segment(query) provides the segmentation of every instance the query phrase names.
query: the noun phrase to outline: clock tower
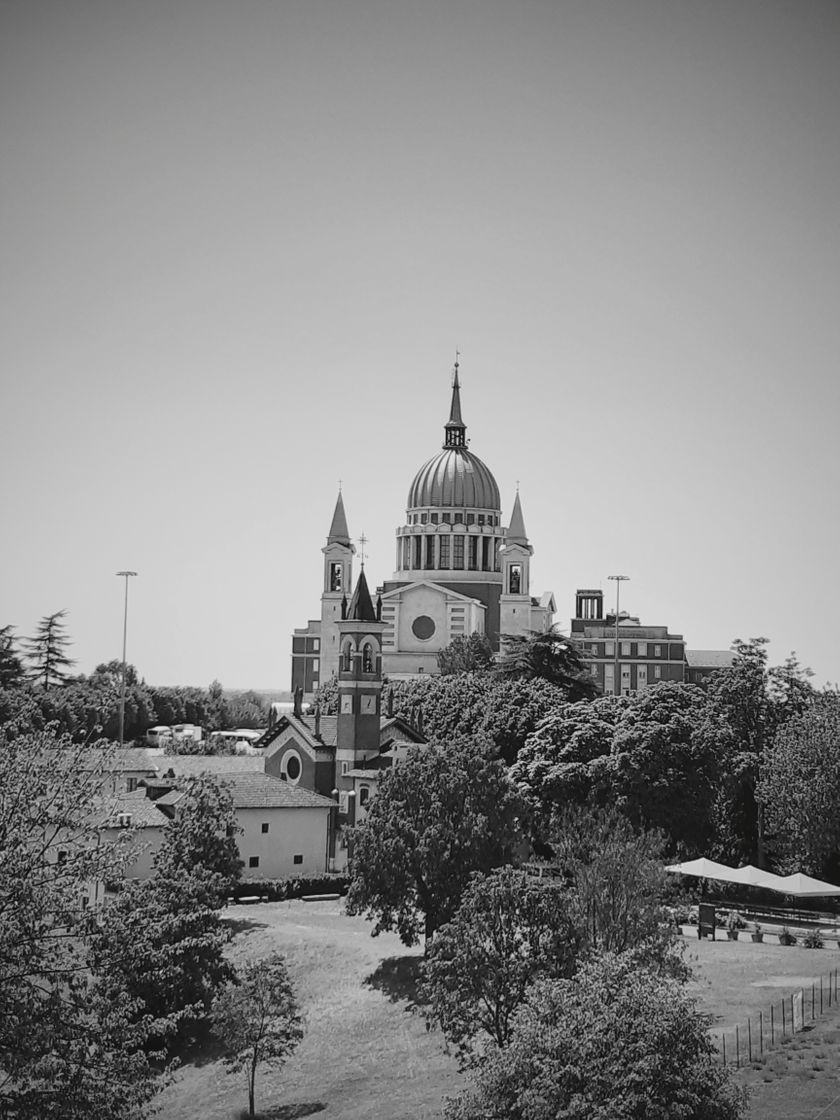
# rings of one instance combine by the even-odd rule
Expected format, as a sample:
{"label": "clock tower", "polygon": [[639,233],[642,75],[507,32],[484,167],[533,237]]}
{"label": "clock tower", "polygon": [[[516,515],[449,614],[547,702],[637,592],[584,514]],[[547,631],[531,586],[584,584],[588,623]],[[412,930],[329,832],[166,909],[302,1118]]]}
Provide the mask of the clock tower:
{"label": "clock tower", "polygon": [[353,779],[347,775],[360,761],[379,755],[380,739],[382,677],[382,636],[386,626],[381,620],[381,606],[374,607],[362,567],[351,601],[342,600],[341,619],[336,623],[338,651],[338,710],[336,734],[336,763],[335,788],[341,793],[353,790]]}

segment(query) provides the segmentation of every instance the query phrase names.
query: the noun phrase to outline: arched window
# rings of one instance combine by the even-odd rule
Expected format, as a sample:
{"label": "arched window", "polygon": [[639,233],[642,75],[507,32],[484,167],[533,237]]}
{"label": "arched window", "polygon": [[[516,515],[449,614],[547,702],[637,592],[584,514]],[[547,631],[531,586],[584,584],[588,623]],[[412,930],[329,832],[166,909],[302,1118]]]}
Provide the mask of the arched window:
{"label": "arched window", "polygon": [[359,794],[359,806],[361,807],[367,804],[370,797],[370,791],[369,787],[364,785],[360,787]]}
{"label": "arched window", "polygon": [[352,644],[348,641],[342,646],[342,670],[346,672],[351,671],[352,665]]}
{"label": "arched window", "polygon": [[365,673],[373,673],[373,646],[368,642],[364,644],[362,652],[363,663],[362,668]]}

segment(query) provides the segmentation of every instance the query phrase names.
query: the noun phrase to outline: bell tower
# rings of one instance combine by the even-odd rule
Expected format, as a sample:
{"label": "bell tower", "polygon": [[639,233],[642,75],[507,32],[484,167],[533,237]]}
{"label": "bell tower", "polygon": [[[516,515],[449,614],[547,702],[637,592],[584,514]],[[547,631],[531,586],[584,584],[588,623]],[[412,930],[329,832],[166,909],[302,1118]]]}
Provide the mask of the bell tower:
{"label": "bell tower", "polygon": [[324,572],[321,602],[321,617],[320,682],[326,682],[337,672],[339,643],[336,625],[341,617],[341,605],[352,585],[352,560],[355,550],[349,535],[341,490],[339,491],[326,545],[322,550],[324,557]]}
{"label": "bell tower", "polygon": [[500,636],[527,634],[532,628],[532,619],[530,585],[530,559],[533,554],[533,548],[529,542],[525,528],[519,493],[517,489],[510,525],[500,552],[502,575],[502,592],[500,602]]}
{"label": "bell tower", "polygon": [[382,636],[386,626],[381,620],[381,608],[373,606],[363,566],[349,606],[345,598],[342,607],[342,617],[336,624],[339,646],[338,681],[338,711],[336,737],[336,764],[335,787],[341,792],[353,789],[353,780],[345,776],[359,761],[379,754],[382,681]]}

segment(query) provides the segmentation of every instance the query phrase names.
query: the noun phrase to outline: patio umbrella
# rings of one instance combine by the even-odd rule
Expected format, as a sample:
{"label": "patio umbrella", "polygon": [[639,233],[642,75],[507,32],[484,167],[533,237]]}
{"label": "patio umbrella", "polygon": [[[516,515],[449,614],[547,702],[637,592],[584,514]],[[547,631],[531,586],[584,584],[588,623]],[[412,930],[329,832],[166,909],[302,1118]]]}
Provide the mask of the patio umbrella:
{"label": "patio umbrella", "polygon": [[779,885],[772,888],[793,896],[802,897],[840,896],[840,888],[831,884],[814,878],[800,872],[784,877],[777,877]]}

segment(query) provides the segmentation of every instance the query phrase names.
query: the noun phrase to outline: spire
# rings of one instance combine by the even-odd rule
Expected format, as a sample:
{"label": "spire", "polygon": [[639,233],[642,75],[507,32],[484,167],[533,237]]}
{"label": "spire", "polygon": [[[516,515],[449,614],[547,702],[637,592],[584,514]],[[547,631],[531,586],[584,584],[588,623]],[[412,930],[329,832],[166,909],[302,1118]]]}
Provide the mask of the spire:
{"label": "spire", "polygon": [[350,542],[349,534],[341,490],[339,490],[336,504],[327,540],[329,543],[339,543],[349,546]]}
{"label": "spire", "polygon": [[527,545],[529,544],[524,522],[518,487],[517,489],[515,500],[510,523],[506,536],[506,543],[518,543]]}
{"label": "spire", "polygon": [[456,350],[456,359],[454,369],[450,415],[449,419],[445,426],[445,441],[443,447],[447,449],[452,448],[462,448],[466,446],[465,432],[466,426],[463,421],[461,413],[458,352]]}
{"label": "spire", "polygon": [[351,600],[345,617],[349,620],[372,622],[377,622],[376,612],[373,605],[364,571],[362,568]]}

